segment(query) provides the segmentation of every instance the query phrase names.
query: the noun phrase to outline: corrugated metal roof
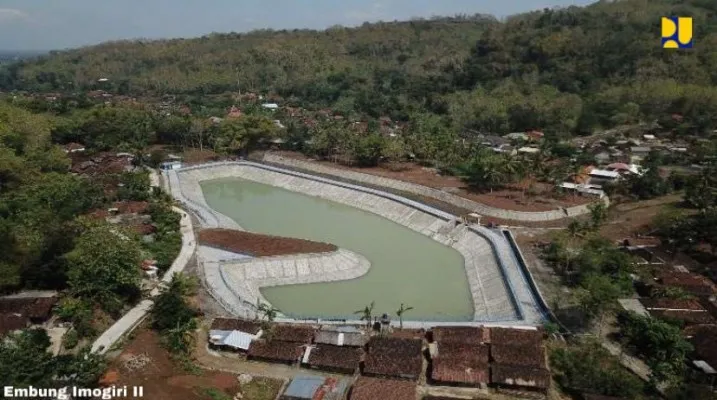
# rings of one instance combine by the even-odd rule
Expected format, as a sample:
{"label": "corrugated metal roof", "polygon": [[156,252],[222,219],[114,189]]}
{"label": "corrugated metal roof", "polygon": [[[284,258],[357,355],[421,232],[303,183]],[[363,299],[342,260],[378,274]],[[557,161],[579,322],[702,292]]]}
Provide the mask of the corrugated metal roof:
{"label": "corrugated metal roof", "polygon": [[244,350],[248,350],[249,347],[252,341],[255,337],[252,335],[243,332],[237,331],[233,331],[223,339],[223,345]]}
{"label": "corrugated metal roof", "polygon": [[231,347],[244,350],[248,350],[249,346],[253,340],[255,340],[258,336],[239,331],[233,331],[211,330],[209,334],[211,342],[216,345],[230,346]]}
{"label": "corrugated metal roof", "polygon": [[316,376],[298,376],[292,380],[282,396],[286,397],[311,400],[315,399],[330,400],[340,400],[345,393],[348,387],[348,382],[343,379],[339,380],[335,378],[327,378]]}

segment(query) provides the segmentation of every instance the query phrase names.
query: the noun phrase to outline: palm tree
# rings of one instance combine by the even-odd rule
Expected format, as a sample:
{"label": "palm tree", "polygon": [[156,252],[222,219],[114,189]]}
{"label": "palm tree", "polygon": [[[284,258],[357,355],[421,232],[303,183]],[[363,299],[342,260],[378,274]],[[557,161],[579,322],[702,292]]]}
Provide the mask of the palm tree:
{"label": "palm tree", "polygon": [[371,303],[362,310],[358,310],[353,313],[356,314],[361,314],[361,316],[360,320],[365,321],[366,321],[367,325],[367,328],[370,328],[372,320],[372,314],[375,304],[374,300]]}
{"label": "palm tree", "polygon": [[400,324],[400,329],[403,329],[403,320],[402,318],[404,313],[413,309],[413,307],[405,307],[403,302],[402,304],[401,302],[400,308],[396,311],[396,315],[398,316]]}
{"label": "palm tree", "polygon": [[260,304],[258,308],[258,312],[261,313],[262,317],[266,319],[266,321],[270,323],[274,321],[279,312],[279,310],[268,304],[264,303]]}

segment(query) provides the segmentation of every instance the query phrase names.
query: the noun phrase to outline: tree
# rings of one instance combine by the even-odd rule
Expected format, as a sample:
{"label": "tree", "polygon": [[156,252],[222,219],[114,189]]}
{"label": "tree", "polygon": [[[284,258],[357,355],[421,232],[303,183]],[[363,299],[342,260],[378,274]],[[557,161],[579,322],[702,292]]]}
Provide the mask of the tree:
{"label": "tree", "polygon": [[106,225],[99,225],[88,229],[80,235],[73,250],[65,256],[68,267],[69,283],[73,294],[78,297],[96,300],[109,312],[118,312],[121,307],[123,301],[134,299],[139,295],[140,273],[139,265],[141,260],[139,244],[134,241],[114,227]]}
{"label": "tree", "polygon": [[622,367],[617,358],[608,353],[598,342],[590,340],[583,340],[565,347],[559,347],[550,352],[550,363],[556,374],[556,381],[564,388],[580,392],[609,396],[625,396],[623,397],[637,400],[644,390],[644,386],[641,380]]}
{"label": "tree", "polygon": [[590,275],[581,282],[581,289],[578,296],[579,307],[585,316],[588,322],[598,319],[599,329],[602,329],[602,324],[605,314],[612,310],[614,310],[621,293],[620,289],[609,277],[602,275]]}
{"label": "tree", "polygon": [[365,309],[355,311],[354,314],[360,314],[361,316],[360,320],[366,322],[367,326],[367,328],[370,328],[373,319],[373,315],[372,315],[375,304],[374,300],[369,305],[364,308]]}
{"label": "tree", "polygon": [[470,186],[480,189],[488,189],[492,192],[493,189],[501,186],[511,181],[516,177],[511,165],[512,165],[505,156],[491,152],[491,150],[481,149],[470,161],[456,166],[456,174]]}
{"label": "tree", "polygon": [[118,196],[120,200],[145,201],[149,199],[150,193],[150,182],[149,173],[145,170],[138,172],[123,172],[120,176],[120,181],[121,185],[118,191]]}
{"label": "tree", "polygon": [[234,153],[242,152],[247,153],[255,148],[262,140],[270,138],[276,131],[276,126],[272,121],[267,118],[259,116],[248,115],[237,119],[226,119],[221,122],[219,126],[219,136],[214,139],[215,143],[214,148],[227,153]]}
{"label": "tree", "polygon": [[398,316],[400,324],[400,328],[403,329],[403,317],[404,313],[408,311],[413,310],[413,307],[405,307],[403,303],[401,303],[400,308],[396,311],[396,315]]}
{"label": "tree", "polygon": [[619,321],[622,333],[626,338],[629,344],[645,357],[648,365],[652,369],[651,378],[655,383],[663,382],[678,383],[682,377],[686,355],[693,350],[691,344],[685,340],[679,327],[651,317],[639,315],[633,312],[625,312],[620,315]]}
{"label": "tree", "polygon": [[190,351],[193,341],[193,331],[196,327],[196,320],[197,312],[188,303],[184,296],[191,295],[194,285],[181,274],[175,274],[167,287],[156,297],[150,313],[152,320],[152,328],[158,331],[162,337],[163,343],[171,352],[182,355]]}
{"label": "tree", "polygon": [[596,202],[589,206],[591,225],[592,230],[597,231],[607,218],[608,216],[607,206],[602,202]]}
{"label": "tree", "polygon": [[257,310],[268,323],[272,323],[275,319],[279,312],[280,311],[269,304],[265,303],[260,303]]}
{"label": "tree", "polygon": [[717,206],[717,163],[713,163],[708,167],[701,171],[699,175],[688,181],[686,188],[684,197],[686,202],[693,207],[702,210]]}
{"label": "tree", "polygon": [[86,388],[91,388],[96,386],[100,378],[106,369],[107,365],[107,361],[104,356],[96,353],[92,353],[90,347],[85,347],[75,354],[69,355],[63,355],[55,357],[56,371],[56,377],[61,377],[64,385],[76,386]]}
{"label": "tree", "polygon": [[24,331],[9,336],[6,340],[0,341],[0,374],[3,378],[3,385],[10,385],[18,387],[26,387],[31,385],[37,387],[53,387],[52,381],[54,368],[53,355],[47,351],[51,343],[46,331],[39,329],[33,329]]}
{"label": "tree", "polygon": [[359,166],[366,167],[370,167],[377,166],[383,153],[384,143],[383,137],[378,134],[370,134],[372,135],[365,136],[358,139],[352,152],[353,157]]}
{"label": "tree", "polygon": [[406,145],[403,139],[399,137],[391,138],[385,140],[384,144],[381,150],[381,157],[388,162],[392,163],[395,162],[399,162],[405,160],[407,153]]}

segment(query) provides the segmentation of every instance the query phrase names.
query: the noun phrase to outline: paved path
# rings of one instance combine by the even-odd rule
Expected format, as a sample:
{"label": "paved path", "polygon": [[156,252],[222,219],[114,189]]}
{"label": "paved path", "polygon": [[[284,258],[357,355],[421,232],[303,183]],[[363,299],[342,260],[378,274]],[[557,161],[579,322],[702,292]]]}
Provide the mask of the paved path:
{"label": "paved path", "polygon": [[[632,372],[646,382],[650,382],[651,369],[641,360],[624,352],[619,344],[605,339],[604,338],[601,342],[603,348],[604,348],[611,354],[619,359],[619,361],[624,367]],[[657,389],[664,394],[668,385],[665,384],[658,384]]]}
{"label": "paved path", "polygon": [[[150,292],[150,299],[146,299],[142,301],[117,321],[98,338],[92,345],[92,351],[101,354],[105,353],[126,334],[132,330],[142,322],[147,315],[153,304],[152,298],[156,296],[160,293],[159,286]],[[182,247],[179,254],[173,263],[161,279],[161,283],[165,284],[170,282],[174,274],[183,271],[196,250],[196,242],[192,222],[190,216],[181,209],[177,207],[173,207],[174,211],[181,215],[180,227],[180,231],[182,235]],[[150,175],[152,186],[159,186],[159,181],[157,178],[156,172],[152,171]]]}

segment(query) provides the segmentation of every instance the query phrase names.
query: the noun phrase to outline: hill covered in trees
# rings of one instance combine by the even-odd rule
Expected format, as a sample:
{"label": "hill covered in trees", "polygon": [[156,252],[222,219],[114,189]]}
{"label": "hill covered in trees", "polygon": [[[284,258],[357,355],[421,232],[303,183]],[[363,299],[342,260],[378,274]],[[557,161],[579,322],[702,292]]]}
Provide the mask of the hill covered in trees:
{"label": "hill covered in trees", "polygon": [[[706,133],[714,129],[717,112],[717,3],[707,0],[625,0],[617,2],[598,2],[591,6],[539,11],[510,17],[502,22],[483,16],[369,24],[356,28],[335,27],[324,31],[257,31],[246,34],[218,34],[200,38],[139,42],[116,42],[56,53],[42,59],[18,63],[0,70],[0,88],[39,91],[77,91],[99,88],[98,78],[108,78],[104,88],[118,94],[145,95],[176,94],[190,100],[209,94],[250,91],[281,96],[287,103],[309,107],[329,107],[345,115],[389,116],[397,120],[413,121],[417,113],[438,115],[457,132],[467,129],[501,132],[543,128],[549,134],[587,133],[600,128],[658,120],[666,127],[688,133]],[[693,16],[696,47],[690,51],[668,50],[660,48],[660,17],[667,15]]]}

